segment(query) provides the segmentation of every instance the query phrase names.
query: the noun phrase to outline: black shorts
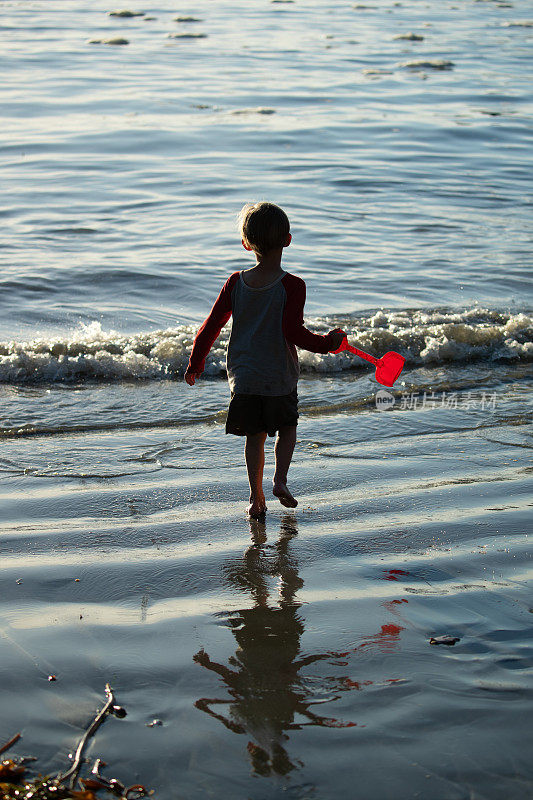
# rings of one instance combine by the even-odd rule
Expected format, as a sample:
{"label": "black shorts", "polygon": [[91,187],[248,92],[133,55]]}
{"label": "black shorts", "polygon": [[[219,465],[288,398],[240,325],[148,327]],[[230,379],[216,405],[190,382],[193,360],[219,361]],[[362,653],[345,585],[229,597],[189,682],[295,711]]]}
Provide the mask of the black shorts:
{"label": "black shorts", "polygon": [[232,393],[228,410],[225,432],[237,435],[251,435],[261,432],[266,432],[272,438],[281,427],[289,425],[297,425],[298,416],[298,402],[297,389],[295,388],[290,394],[279,396],[270,396]]}

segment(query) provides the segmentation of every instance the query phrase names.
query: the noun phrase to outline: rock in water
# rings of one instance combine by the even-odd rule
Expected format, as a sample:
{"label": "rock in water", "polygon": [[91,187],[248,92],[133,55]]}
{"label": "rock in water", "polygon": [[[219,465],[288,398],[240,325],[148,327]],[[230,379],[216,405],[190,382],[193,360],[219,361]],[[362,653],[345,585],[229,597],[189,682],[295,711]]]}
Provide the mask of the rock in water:
{"label": "rock in water", "polygon": [[516,21],[511,21],[503,23],[503,27],[533,27],[533,20],[520,20]]}
{"label": "rock in water", "polygon": [[97,44],[118,45],[125,45],[129,44],[129,40],[123,38],[117,37],[110,39],[93,39],[87,40],[87,43],[92,44]]}
{"label": "rock in water", "polygon": [[441,70],[450,69],[454,66],[453,61],[438,59],[427,61],[428,60],[411,61],[405,62],[399,65],[401,68],[422,69],[424,68]]}
{"label": "rock in water", "polygon": [[410,33],[394,35],[393,39],[396,40],[423,41],[424,40],[423,36],[410,32]]}
{"label": "rock in water", "polygon": [[115,11],[108,12],[108,16],[124,17],[129,18],[131,17],[144,16],[146,12],[136,12],[128,10],[119,10]]}
{"label": "rock in water", "polygon": [[207,38],[207,34],[203,33],[184,33],[182,34],[174,33],[167,34],[167,38],[178,39],[200,39]]}

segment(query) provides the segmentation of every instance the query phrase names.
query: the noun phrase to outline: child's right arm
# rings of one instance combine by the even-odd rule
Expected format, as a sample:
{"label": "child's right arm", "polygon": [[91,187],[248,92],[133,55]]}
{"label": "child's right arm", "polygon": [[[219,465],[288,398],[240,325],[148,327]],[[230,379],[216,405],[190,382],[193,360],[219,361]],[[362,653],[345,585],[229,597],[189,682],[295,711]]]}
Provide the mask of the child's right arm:
{"label": "child's right arm", "polygon": [[197,376],[203,372],[205,367],[205,360],[213,344],[219,335],[222,328],[228,321],[232,313],[231,298],[232,289],[240,273],[235,271],[227,280],[221,290],[208,316],[200,328],[194,340],[189,362],[184,376],[187,383],[193,385]]}

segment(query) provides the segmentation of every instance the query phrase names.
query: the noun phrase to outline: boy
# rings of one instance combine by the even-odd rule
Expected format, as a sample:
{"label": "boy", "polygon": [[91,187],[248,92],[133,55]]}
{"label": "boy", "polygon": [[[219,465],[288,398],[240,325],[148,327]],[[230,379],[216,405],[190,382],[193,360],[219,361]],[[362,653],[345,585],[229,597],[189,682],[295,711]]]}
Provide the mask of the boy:
{"label": "boy", "polygon": [[186,382],[192,386],[204,369],[206,356],[223,327],[233,314],[233,322],[227,353],[227,371],[231,394],[225,432],[245,436],[245,457],[250,487],[250,504],[247,510],[251,517],[258,518],[265,514],[266,507],[263,489],[264,445],[267,436],[278,434],[275,445],[275,472],[273,480],[273,493],[285,507],[296,508],[297,501],[287,488],[287,475],[296,441],[297,411],[297,386],[299,367],[296,346],[313,352],[326,353],[339,349],[345,334],[338,328],[325,335],[314,334],[304,327],[303,316],[306,288],[302,279],[281,269],[282,250],[291,243],[290,224],[285,212],[274,204],[262,202],[244,206],[239,215],[242,244],[247,251],[253,251],[256,257],[255,267],[232,274],[225,283],[209,315],[200,328],[194,342],[185,376]]}

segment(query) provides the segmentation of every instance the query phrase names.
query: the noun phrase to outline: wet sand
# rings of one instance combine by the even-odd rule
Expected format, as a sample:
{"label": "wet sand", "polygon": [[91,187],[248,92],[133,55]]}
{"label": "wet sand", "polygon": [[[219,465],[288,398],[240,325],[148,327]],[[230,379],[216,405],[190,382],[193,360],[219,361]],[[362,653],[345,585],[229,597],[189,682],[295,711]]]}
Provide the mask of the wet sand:
{"label": "wet sand", "polygon": [[[3,690],[2,741],[21,729],[24,738],[12,752],[37,755],[40,769],[59,769],[101,700],[107,680],[128,712],[126,720],[109,719],[90,746],[89,756],[105,758],[109,775],[153,787],[157,797],[275,798],[328,798],[357,795],[366,798],[525,798],[533,788],[527,736],[531,732],[532,618],[527,530],[531,520],[530,451],[522,422],[463,431],[442,430],[417,436],[415,413],[366,414],[302,417],[290,483],[300,507],[289,513],[271,498],[265,523],[248,521],[241,443],[223,434],[222,424],[191,427],[182,437],[196,443],[195,466],[169,462],[161,471],[100,480],[4,474],[1,483],[0,647]],[[136,445],[146,453],[170,444],[168,430],[70,435],[70,450],[97,446],[104,451]],[[25,441],[46,462],[54,437]],[[430,644],[430,638],[448,634],[460,640],[452,646]],[[272,446],[267,451],[267,475],[272,467]]]}

